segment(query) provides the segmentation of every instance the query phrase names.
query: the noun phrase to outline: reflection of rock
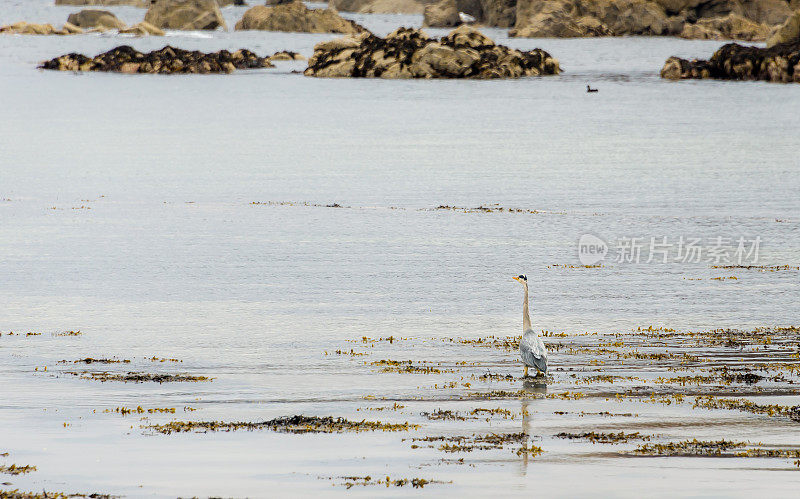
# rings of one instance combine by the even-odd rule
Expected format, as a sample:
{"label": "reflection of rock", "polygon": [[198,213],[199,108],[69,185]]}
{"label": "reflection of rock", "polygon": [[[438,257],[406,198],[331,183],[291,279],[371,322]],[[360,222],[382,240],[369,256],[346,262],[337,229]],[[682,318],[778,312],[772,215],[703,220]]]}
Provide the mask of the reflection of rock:
{"label": "reflection of rock", "polygon": [[800,40],[793,43],[782,44],[767,48],[744,46],[734,43],[726,44],[714,53],[710,60],[687,60],[675,57],[669,57],[661,71],[661,77],[668,79],[710,78],[732,80],[760,80],[785,83],[792,82],[800,83]]}
{"label": "reflection of rock", "polygon": [[423,17],[423,26],[428,27],[455,27],[461,24],[457,4],[455,0],[442,0],[437,3],[425,6]]}
{"label": "reflection of rock", "polygon": [[111,12],[103,10],[86,9],[69,15],[67,22],[84,29],[92,28],[113,29],[121,30],[126,27],[125,23],[120,20]]}
{"label": "reflection of rock", "polygon": [[44,62],[40,67],[44,69],[68,71],[100,71],[130,73],[158,73],[162,74],[179,73],[229,73],[237,69],[273,67],[267,58],[262,58],[244,49],[231,53],[225,50],[214,53],[205,53],[183,50],[167,46],[160,50],[142,54],[129,46],[121,46],[92,58],[79,54],[69,54]]}
{"label": "reflection of rock", "polygon": [[440,40],[430,39],[424,31],[400,27],[383,39],[375,36],[368,32],[317,44],[304,74],[308,76],[327,77],[433,78],[510,78],[559,73],[558,61],[542,50],[521,51],[498,45],[471,26],[462,25]]}
{"label": "reflection of rock", "polygon": [[337,10],[362,13],[385,14],[423,14],[424,4],[416,0],[330,0],[330,5]]}
{"label": "reflection of rock", "polygon": [[764,24],[759,24],[736,14],[729,14],[728,16],[709,19],[702,19],[693,24],[686,24],[680,35],[682,38],[697,39],[732,39],[752,41],[755,40],[764,40],[770,32],[770,28]]}
{"label": "reflection of rock", "polygon": [[225,29],[227,28],[216,0],[157,0],[147,12],[144,20],[149,23],[161,29],[186,30],[214,30],[221,26]]}
{"label": "reflection of rock", "polygon": [[793,15],[788,18],[784,24],[777,28],[777,30],[771,35],[767,41],[767,46],[771,47],[778,44],[800,41],[800,10],[797,10]]}
{"label": "reflection of rock", "polygon": [[300,0],[288,4],[273,6],[256,6],[246,11],[243,17],[235,26],[235,30],[259,30],[293,32],[322,33],[335,33],[354,34],[365,30],[353,21],[344,19],[335,11],[331,9],[308,9]]}
{"label": "reflection of rock", "polygon": [[143,8],[149,8],[151,0],[56,0],[54,5],[65,5],[88,6],[116,6],[121,5],[138,7]]}

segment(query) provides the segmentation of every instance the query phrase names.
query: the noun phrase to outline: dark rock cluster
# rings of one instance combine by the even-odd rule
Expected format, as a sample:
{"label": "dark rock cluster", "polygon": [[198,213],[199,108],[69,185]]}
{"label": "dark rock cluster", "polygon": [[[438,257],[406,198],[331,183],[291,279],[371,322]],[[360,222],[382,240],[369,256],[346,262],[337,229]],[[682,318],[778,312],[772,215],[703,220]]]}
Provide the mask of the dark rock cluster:
{"label": "dark rock cluster", "polygon": [[317,44],[305,72],[306,76],[327,77],[433,78],[514,78],[518,77],[556,74],[560,71],[558,61],[543,50],[520,51],[496,44],[477,30],[464,24],[439,40],[428,37],[422,30],[399,28],[383,39],[367,32]]}
{"label": "dark rock cluster", "polygon": [[668,79],[701,79],[708,78],[728,80],[758,80],[788,83],[792,82],[800,83],[800,40],[792,42],[780,44],[767,48],[740,45],[736,43],[726,44],[714,53],[710,60],[687,60],[672,56],[668,59],[661,71],[661,77]]}
{"label": "dark rock cluster", "polygon": [[66,71],[96,71],[130,73],[158,73],[162,74],[183,73],[229,73],[237,69],[269,68],[273,66],[268,58],[261,57],[243,48],[232,53],[226,50],[210,53],[183,50],[169,46],[149,53],[142,53],[129,46],[121,46],[91,58],[81,54],[73,53],[61,56],[45,62],[39,68]]}

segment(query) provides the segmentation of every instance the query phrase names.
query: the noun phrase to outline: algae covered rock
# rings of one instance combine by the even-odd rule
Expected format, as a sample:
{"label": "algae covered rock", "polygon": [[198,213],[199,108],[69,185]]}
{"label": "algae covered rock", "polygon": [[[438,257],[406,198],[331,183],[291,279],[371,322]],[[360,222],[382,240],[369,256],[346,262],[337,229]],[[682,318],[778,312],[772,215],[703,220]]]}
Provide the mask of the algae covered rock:
{"label": "algae covered rock", "polygon": [[229,73],[237,69],[248,69],[273,67],[268,58],[263,58],[243,48],[232,53],[226,50],[212,53],[205,53],[197,51],[189,51],[167,46],[159,50],[146,53],[140,52],[129,46],[120,46],[92,58],[76,53],[67,54],[42,63],[41,69],[68,71],[95,71],[129,73],[156,73],[161,74],[184,73]]}
{"label": "algae covered rock", "polygon": [[521,51],[498,45],[472,26],[463,25],[439,40],[431,38],[421,29],[399,28],[382,39],[368,32],[317,44],[304,74],[308,76],[325,77],[433,78],[471,78],[475,79],[504,78],[557,74],[560,70],[558,61],[542,50]]}
{"label": "algae covered rock", "polygon": [[730,80],[757,80],[786,83],[800,83],[800,40],[792,43],[781,44],[767,48],[740,45],[736,43],[729,43],[717,50],[708,61],[702,60],[688,60],[676,57],[669,57],[661,71],[661,77],[667,79],[703,79],[708,78]]}

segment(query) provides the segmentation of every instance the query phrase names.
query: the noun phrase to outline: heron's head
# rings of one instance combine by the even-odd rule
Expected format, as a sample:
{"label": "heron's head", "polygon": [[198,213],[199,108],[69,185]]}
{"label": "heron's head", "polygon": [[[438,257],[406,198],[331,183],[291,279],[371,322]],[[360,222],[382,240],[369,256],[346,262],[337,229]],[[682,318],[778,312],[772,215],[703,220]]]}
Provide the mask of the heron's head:
{"label": "heron's head", "polygon": [[519,275],[511,278],[521,283],[526,285],[527,283],[527,277],[524,275]]}

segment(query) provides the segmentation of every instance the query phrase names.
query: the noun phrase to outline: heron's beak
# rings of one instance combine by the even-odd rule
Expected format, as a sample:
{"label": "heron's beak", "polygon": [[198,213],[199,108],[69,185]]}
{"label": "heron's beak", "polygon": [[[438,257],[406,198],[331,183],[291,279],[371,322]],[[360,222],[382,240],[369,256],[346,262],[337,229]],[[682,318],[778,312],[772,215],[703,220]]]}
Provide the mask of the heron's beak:
{"label": "heron's beak", "polygon": [[512,279],[519,282],[520,281],[519,277],[515,277],[517,276],[513,277],[512,278]]}

